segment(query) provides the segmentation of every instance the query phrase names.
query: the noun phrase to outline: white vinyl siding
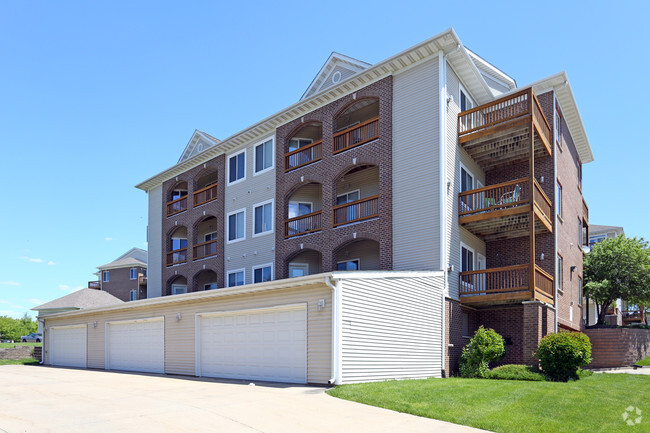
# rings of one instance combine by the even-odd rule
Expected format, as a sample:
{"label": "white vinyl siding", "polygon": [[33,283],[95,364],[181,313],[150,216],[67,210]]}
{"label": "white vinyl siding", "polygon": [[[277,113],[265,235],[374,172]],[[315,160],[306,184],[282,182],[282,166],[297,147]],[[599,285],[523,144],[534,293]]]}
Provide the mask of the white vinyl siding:
{"label": "white vinyl siding", "polygon": [[147,281],[147,298],[152,298],[162,296],[162,272],[164,259],[163,256],[162,227],[163,215],[163,203],[162,184],[148,191],[149,202],[148,209],[147,244],[147,268],[148,272]]}
{"label": "white vinyl siding", "polygon": [[439,128],[438,113],[439,109],[438,74],[438,62],[436,58],[394,76],[393,83],[393,192],[392,196],[393,218],[393,270],[438,270],[440,266],[440,199]]}
{"label": "white vinyl siding", "polygon": [[342,311],[342,383],[348,383],[405,378],[428,377],[441,377],[442,363],[441,346],[442,324],[443,278],[442,274],[432,277],[343,279],[341,283]]}

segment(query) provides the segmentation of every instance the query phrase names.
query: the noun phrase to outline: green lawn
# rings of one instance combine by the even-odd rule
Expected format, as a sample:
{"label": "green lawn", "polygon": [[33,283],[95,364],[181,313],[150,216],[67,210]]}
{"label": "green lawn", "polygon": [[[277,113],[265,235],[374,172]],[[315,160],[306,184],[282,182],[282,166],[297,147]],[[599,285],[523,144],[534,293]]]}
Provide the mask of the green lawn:
{"label": "green lawn", "polygon": [[641,425],[633,427],[635,431],[650,431],[650,376],[622,374],[595,374],[577,381],[566,383],[453,378],[380,382],[340,386],[327,392],[333,396],[362,403],[498,432],[518,433],[522,432],[606,432],[627,431],[631,429],[623,422],[622,415],[628,406],[638,407],[646,414]]}
{"label": "green lawn", "polygon": [[39,361],[33,358],[23,358],[25,359],[15,360],[0,360],[0,366],[7,365],[38,365]]}
{"label": "green lawn", "polygon": [[650,356],[636,363],[637,365],[646,366],[650,366]]}
{"label": "green lawn", "polygon": [[32,342],[22,343],[19,342],[15,343],[0,343],[0,348],[12,348],[15,346],[36,346],[34,347],[42,346],[42,342],[40,343]]}

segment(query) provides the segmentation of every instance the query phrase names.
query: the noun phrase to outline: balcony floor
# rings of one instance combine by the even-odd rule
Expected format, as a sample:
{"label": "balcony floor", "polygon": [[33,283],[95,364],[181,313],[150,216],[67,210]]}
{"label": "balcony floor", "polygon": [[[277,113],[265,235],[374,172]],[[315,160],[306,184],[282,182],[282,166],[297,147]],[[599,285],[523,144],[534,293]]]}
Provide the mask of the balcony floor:
{"label": "balcony floor", "polygon": [[[477,214],[459,217],[459,222],[465,229],[487,241],[506,239],[528,236],[530,233],[530,212],[531,208],[530,204],[525,204],[520,206],[494,211],[489,211]],[[550,227],[546,224],[539,217],[535,217],[535,233],[538,234],[546,232],[552,232],[552,226]]]}

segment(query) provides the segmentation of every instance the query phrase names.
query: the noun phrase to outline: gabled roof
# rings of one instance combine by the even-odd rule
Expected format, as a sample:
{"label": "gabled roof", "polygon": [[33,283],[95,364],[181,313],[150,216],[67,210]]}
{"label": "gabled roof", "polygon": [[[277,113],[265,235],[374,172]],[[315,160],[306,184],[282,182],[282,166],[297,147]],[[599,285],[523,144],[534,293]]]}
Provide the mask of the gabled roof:
{"label": "gabled roof", "polygon": [[505,91],[511,90],[517,87],[514,79],[472,51],[467,49],[468,54],[485,79],[494,81],[498,85],[502,86],[505,89],[500,92],[495,92],[493,88],[491,93],[496,97]]}
{"label": "gabled roof", "polygon": [[30,309],[36,311],[54,309],[60,309],[64,308],[77,309],[100,308],[125,303],[107,292],[95,289],[85,288]]}
{"label": "gabled roof", "polygon": [[372,65],[336,52],[332,52],[321,69],[300,99],[302,100],[312,96],[345,80],[355,74],[371,67]]}
{"label": "gabled roof", "polygon": [[186,146],[181,156],[178,161],[179,163],[191,157],[196,155],[206,149],[219,143],[221,141],[203,131],[195,130],[190,140]]}
{"label": "gabled roof", "polygon": [[113,261],[104,265],[97,267],[101,270],[128,267],[138,266],[143,267],[147,267],[147,260],[148,254],[146,250],[135,247],[123,254]]}

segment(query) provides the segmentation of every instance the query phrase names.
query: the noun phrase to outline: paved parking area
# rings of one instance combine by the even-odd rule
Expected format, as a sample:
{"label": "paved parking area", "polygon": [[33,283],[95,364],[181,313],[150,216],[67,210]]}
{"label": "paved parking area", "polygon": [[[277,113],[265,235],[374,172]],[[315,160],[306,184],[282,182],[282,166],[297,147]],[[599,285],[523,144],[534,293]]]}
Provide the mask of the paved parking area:
{"label": "paved parking area", "polygon": [[265,384],[249,385],[245,383],[206,380],[176,376],[147,375],[34,366],[0,366],[0,431],[9,433],[38,432],[66,433],[129,432],[145,433],[150,432],[216,432],[239,433],[263,432],[302,433],[335,432],[339,433],[388,432],[393,433],[426,432],[449,433],[477,432],[481,430],[395,412],[333,398],[324,393],[324,388],[315,387]]}

